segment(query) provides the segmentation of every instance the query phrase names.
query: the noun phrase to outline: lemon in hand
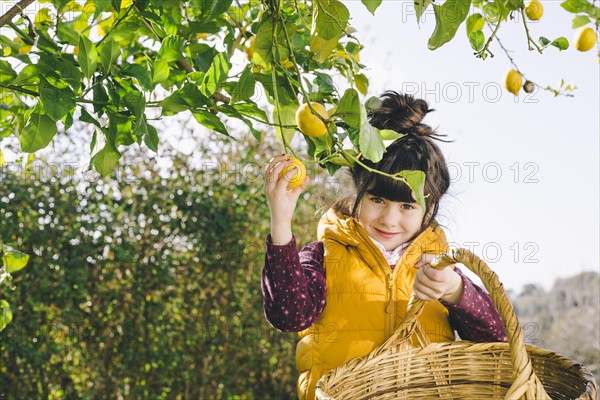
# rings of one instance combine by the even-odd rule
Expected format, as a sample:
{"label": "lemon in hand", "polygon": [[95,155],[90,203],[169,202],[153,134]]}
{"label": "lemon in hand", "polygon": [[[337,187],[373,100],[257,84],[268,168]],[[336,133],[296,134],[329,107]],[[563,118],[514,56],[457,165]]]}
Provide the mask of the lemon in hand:
{"label": "lemon in hand", "polygon": [[588,51],[594,47],[598,38],[596,32],[590,27],[586,27],[578,31],[575,36],[575,48],[578,50],[583,52]]}
{"label": "lemon in hand", "polygon": [[288,165],[279,173],[279,178],[288,181],[287,190],[294,189],[300,186],[306,177],[306,168],[302,162],[302,161],[294,157],[290,157],[292,163]]}
{"label": "lemon in hand", "polygon": [[544,13],[543,7],[540,1],[538,0],[530,0],[532,1],[528,2],[525,8],[525,13],[527,17],[531,20],[535,21],[540,20],[543,15],[543,11]]}
{"label": "lemon in hand", "polygon": [[519,91],[523,85],[522,79],[522,75],[517,71],[511,68],[507,73],[504,80],[504,84],[506,89],[514,95],[517,96]]}
{"label": "lemon in hand", "polygon": [[[297,126],[301,132],[308,136],[315,137],[319,137],[325,135],[327,132],[327,128],[323,121],[311,112],[311,110],[307,104],[303,102],[297,110],[295,118]],[[328,114],[324,106],[315,102],[311,102],[311,105],[314,110],[325,119],[329,118]]]}

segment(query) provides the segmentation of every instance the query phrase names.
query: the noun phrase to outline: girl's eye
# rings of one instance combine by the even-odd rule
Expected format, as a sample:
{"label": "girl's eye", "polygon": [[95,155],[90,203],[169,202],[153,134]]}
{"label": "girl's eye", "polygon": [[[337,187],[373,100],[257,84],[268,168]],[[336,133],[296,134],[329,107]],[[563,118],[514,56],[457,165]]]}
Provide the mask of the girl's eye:
{"label": "girl's eye", "polygon": [[403,208],[407,210],[411,210],[416,208],[413,205],[409,204],[403,204],[402,207]]}
{"label": "girl's eye", "polygon": [[378,204],[382,204],[383,202],[384,201],[380,198],[376,197],[372,197],[371,200],[376,203]]}

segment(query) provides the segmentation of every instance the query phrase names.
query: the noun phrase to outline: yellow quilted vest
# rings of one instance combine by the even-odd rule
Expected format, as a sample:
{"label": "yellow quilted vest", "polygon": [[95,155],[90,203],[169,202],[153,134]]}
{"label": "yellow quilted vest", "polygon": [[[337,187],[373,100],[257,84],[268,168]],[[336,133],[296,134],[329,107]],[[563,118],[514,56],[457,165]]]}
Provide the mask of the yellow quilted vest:
{"label": "yellow quilted vest", "polygon": [[[324,242],[324,264],[326,272],[326,305],[318,321],[311,327],[299,333],[300,338],[296,352],[296,364],[300,374],[297,386],[299,399],[314,399],[317,381],[330,370],[353,358],[366,355],[390,337],[398,323],[402,320],[411,294],[414,278],[417,271],[413,266],[422,253],[440,254],[449,248],[442,228],[428,228],[413,240],[392,271],[382,254],[356,219],[339,215],[331,208],[320,220],[318,228],[318,239]],[[428,302],[419,320],[430,341],[437,342],[456,340],[449,323],[447,309],[438,302]]]}

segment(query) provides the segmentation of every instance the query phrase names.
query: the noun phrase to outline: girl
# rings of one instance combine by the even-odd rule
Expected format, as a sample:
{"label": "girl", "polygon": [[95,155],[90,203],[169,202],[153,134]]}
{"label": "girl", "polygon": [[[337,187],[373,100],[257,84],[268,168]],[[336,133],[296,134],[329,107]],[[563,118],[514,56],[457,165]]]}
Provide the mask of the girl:
{"label": "girl", "polygon": [[291,228],[292,216],[299,196],[308,183],[308,176],[300,187],[286,192],[287,181],[278,175],[289,162],[289,157],[283,155],[274,157],[266,168],[265,191],[271,214],[271,232],[266,238],[266,250],[262,281],[265,317],[278,330],[299,332],[300,338],[296,352],[296,363],[300,373],[297,387],[299,399],[314,399],[317,380],[330,370],[355,357],[364,356],[383,343],[402,319],[411,293],[428,302],[419,320],[423,329],[432,342],[455,341],[455,329],[462,339],[474,341],[507,341],[503,324],[488,294],[470,281],[456,266],[437,271],[428,265],[436,255],[446,251],[448,247],[444,232],[435,219],[441,198],[449,188],[450,177],[443,155],[432,139],[439,139],[438,134],[421,122],[430,109],[425,101],[388,90],[381,97],[381,107],[368,115],[370,124],[379,129],[390,129],[407,135],[390,144],[379,163],[362,160],[365,165],[390,174],[405,170],[422,170],[425,174],[426,212],[415,201],[409,187],[401,182],[367,170],[357,164],[351,172],[356,194],[336,203],[322,216],[317,229],[318,241],[308,244],[298,254]]}

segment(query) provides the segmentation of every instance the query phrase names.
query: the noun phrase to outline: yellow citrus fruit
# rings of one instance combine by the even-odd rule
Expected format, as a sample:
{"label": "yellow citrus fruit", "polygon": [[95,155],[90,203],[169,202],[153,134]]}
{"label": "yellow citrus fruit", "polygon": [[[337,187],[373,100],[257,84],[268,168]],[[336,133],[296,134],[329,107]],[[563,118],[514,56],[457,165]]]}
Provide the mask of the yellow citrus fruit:
{"label": "yellow citrus fruit", "polygon": [[256,36],[253,36],[247,40],[245,49],[244,50],[246,54],[249,61],[252,61],[254,52]]}
{"label": "yellow citrus fruit", "polygon": [[527,17],[531,20],[535,21],[540,20],[543,15],[543,11],[544,13],[543,7],[540,1],[538,0],[530,0],[532,1],[528,2],[525,8],[525,13]]}
{"label": "yellow citrus fruit", "polygon": [[516,96],[523,85],[522,76],[519,72],[511,68],[507,73],[504,80],[504,84],[506,89],[514,95]]}
{"label": "yellow citrus fruit", "polygon": [[280,62],[280,63],[282,67],[287,68],[292,68],[294,65],[295,64],[288,59],[285,59]]}
{"label": "yellow citrus fruit", "polygon": [[[298,127],[301,132],[308,136],[315,137],[319,137],[325,135],[327,132],[327,128],[323,121],[313,114],[307,103],[303,103],[297,110],[295,118]],[[311,105],[314,110],[325,119],[329,118],[328,114],[324,106],[319,103],[311,102]]]}
{"label": "yellow citrus fruit", "polygon": [[291,163],[284,168],[279,175],[279,178],[288,181],[287,190],[294,189],[300,186],[306,177],[306,168],[302,162],[302,161],[294,157],[290,157]]}
{"label": "yellow citrus fruit", "polygon": [[578,50],[583,52],[588,51],[594,47],[598,38],[597,33],[590,27],[580,29],[575,36],[575,48]]}

